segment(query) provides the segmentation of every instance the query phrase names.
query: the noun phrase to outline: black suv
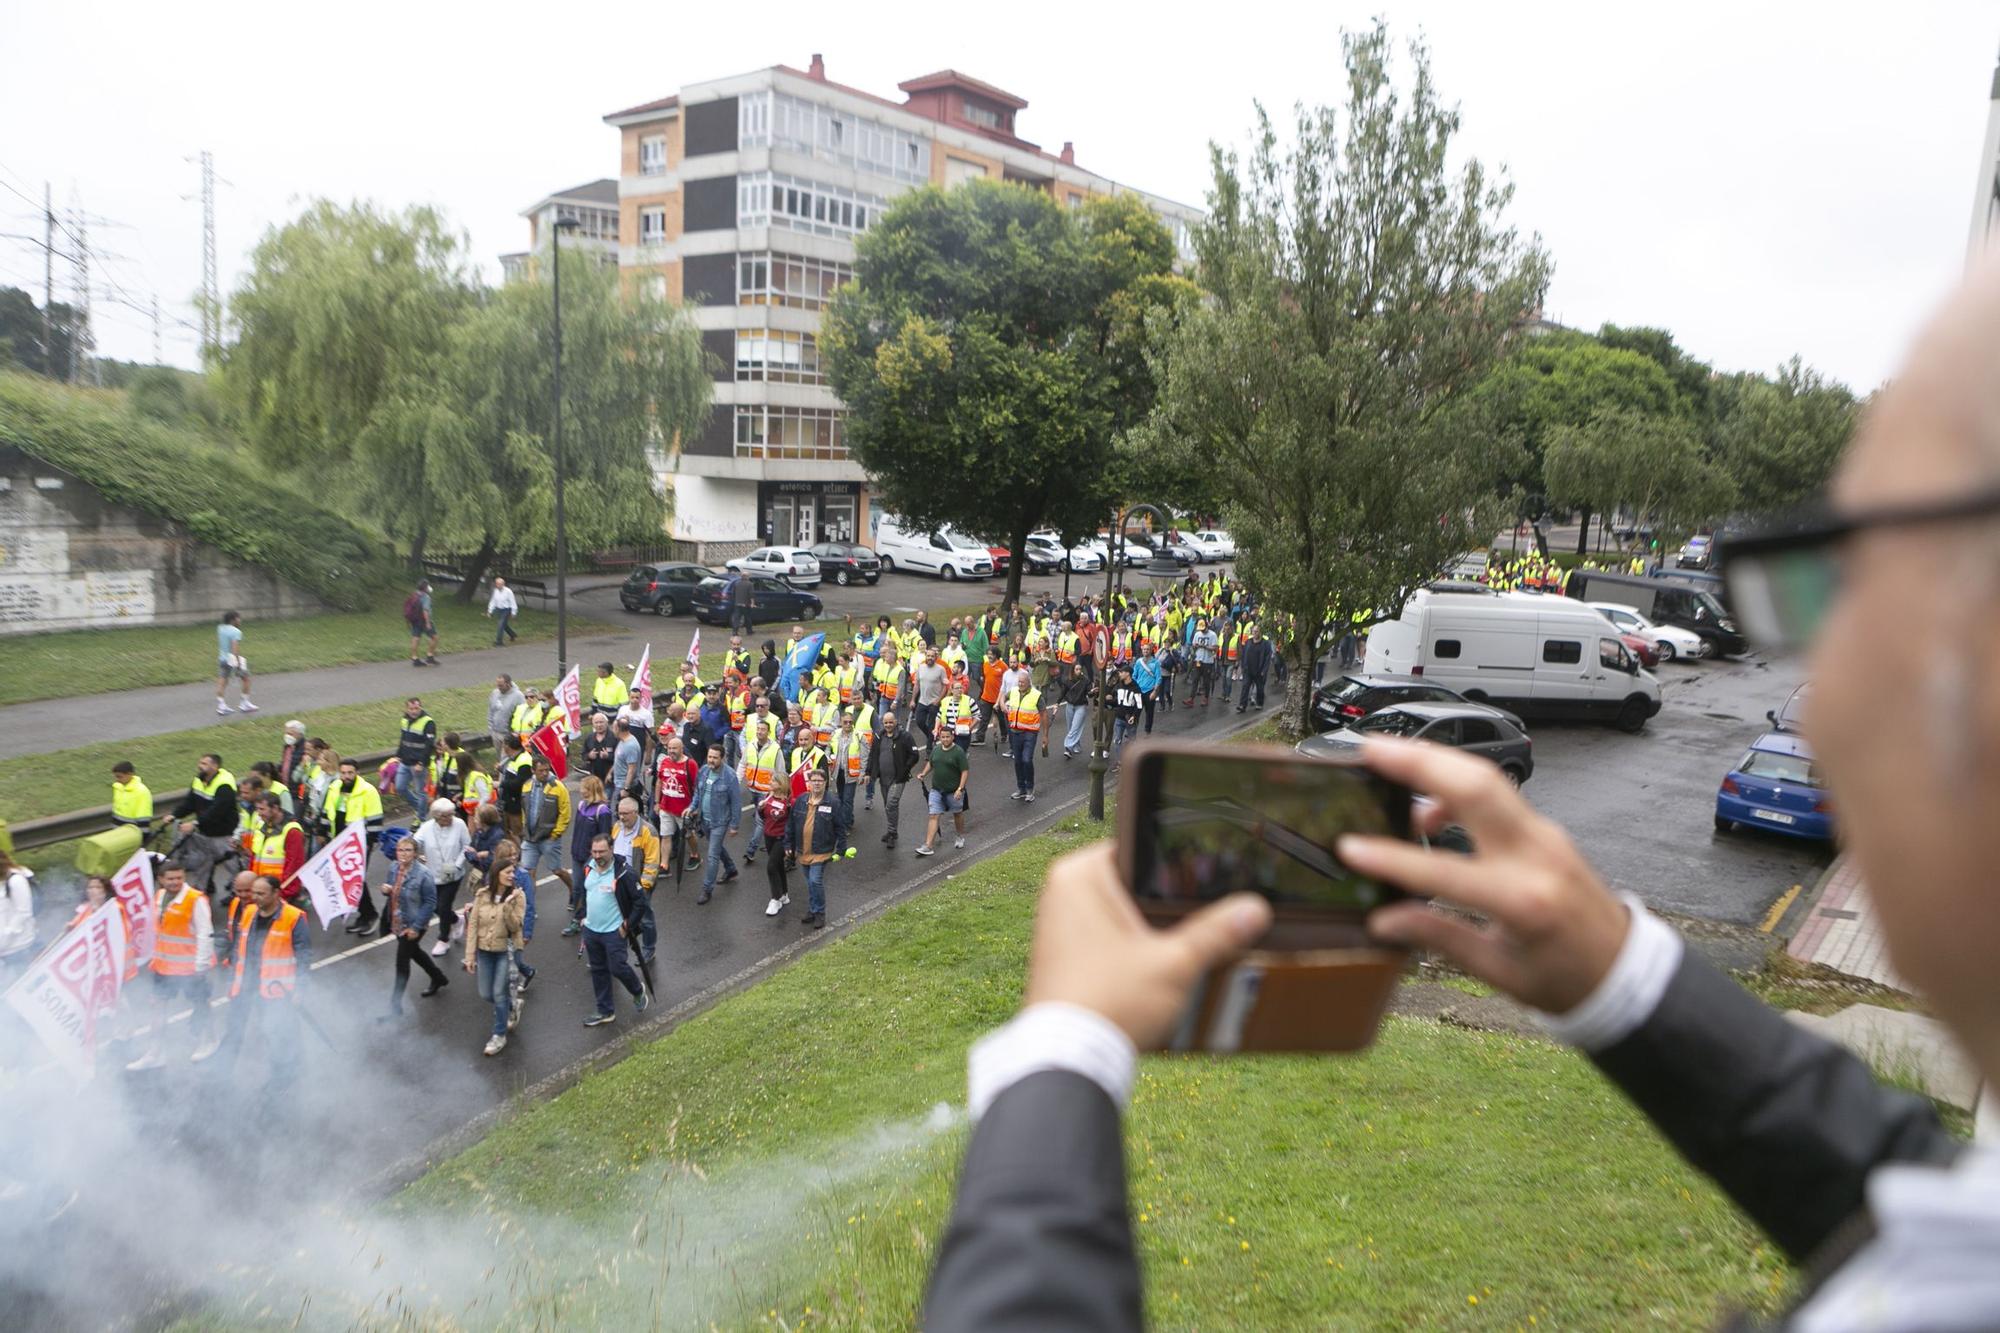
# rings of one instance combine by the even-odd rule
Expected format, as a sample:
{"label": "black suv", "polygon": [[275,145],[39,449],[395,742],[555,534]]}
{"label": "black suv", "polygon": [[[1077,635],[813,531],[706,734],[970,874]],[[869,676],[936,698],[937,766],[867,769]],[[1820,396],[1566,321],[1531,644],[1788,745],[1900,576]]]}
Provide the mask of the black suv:
{"label": "black suv", "polygon": [[[1383,708],[1404,703],[1467,703],[1456,691],[1434,684],[1393,678],[1343,675],[1328,681],[1313,691],[1311,716],[1316,729],[1322,732],[1350,726]],[[1518,730],[1520,719],[1500,709]]]}
{"label": "black suv", "polygon": [[704,578],[715,577],[715,572],[707,567],[689,562],[638,565],[633,569],[619,589],[620,603],[630,613],[648,612],[664,616],[689,613],[692,609],[692,595],[695,588]]}
{"label": "black suv", "polygon": [[881,575],[881,564],[875,553],[866,547],[849,543],[825,542],[808,548],[819,562],[822,577],[844,587],[857,582],[864,582],[871,586],[879,582]]}

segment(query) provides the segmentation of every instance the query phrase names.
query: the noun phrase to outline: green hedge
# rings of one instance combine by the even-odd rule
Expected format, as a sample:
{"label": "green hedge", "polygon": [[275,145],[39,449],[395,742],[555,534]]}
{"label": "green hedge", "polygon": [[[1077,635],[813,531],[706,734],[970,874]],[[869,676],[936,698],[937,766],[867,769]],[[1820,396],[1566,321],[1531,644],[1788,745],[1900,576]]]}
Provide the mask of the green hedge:
{"label": "green hedge", "polygon": [[187,427],[163,424],[132,411],[120,393],[72,389],[16,373],[0,374],[0,445],[12,445],[41,461],[80,477],[110,499],[179,523],[191,534],[233,556],[266,569],[337,607],[354,610],[375,603],[399,575],[385,537],[331,511],[320,498],[286,474],[261,468],[248,448]]}

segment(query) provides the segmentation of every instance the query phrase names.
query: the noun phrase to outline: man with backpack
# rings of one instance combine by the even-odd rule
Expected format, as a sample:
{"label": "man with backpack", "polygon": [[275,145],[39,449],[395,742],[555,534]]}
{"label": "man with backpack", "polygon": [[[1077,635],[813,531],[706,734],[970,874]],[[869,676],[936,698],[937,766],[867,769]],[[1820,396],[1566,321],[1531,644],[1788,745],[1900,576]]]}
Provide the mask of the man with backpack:
{"label": "man with backpack", "polygon": [[[438,638],[432,614],[431,585],[427,579],[420,579],[403,604],[402,614],[411,636],[410,649],[412,667],[434,666],[440,664],[437,655]],[[420,641],[428,636],[428,656],[419,657]]]}

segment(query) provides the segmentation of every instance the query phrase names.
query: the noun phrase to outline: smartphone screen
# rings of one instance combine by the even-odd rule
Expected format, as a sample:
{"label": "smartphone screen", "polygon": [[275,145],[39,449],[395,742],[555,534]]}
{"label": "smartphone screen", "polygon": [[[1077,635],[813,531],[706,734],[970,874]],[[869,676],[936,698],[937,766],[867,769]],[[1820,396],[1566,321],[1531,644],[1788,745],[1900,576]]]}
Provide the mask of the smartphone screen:
{"label": "smartphone screen", "polygon": [[1242,890],[1259,893],[1280,910],[1359,916],[1403,896],[1397,889],[1347,869],[1333,849],[1341,834],[1358,833],[1408,838],[1412,796],[1408,790],[1354,765],[1302,758],[1279,751],[1205,749],[1197,754],[1159,750],[1140,756],[1135,795],[1140,802],[1129,855],[1133,890],[1142,906],[1190,907]]}

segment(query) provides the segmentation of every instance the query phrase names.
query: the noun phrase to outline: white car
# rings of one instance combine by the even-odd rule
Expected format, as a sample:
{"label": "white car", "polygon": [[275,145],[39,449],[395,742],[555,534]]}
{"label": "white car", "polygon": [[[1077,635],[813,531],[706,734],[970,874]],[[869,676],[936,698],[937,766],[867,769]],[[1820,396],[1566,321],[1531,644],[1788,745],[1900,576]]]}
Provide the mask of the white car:
{"label": "white car", "polygon": [[1233,560],[1237,554],[1235,543],[1226,530],[1199,530],[1187,535],[1186,541],[1200,552],[1203,562]]}
{"label": "white car", "polygon": [[1622,632],[1640,637],[1656,645],[1661,661],[1670,661],[1680,657],[1697,658],[1706,657],[1711,650],[1707,642],[1694,632],[1677,627],[1652,622],[1631,607],[1605,602],[1585,603],[1601,614]]}
{"label": "white car", "polygon": [[1102,552],[1088,546],[1064,547],[1058,534],[1048,532],[1030,533],[1026,542],[1030,551],[1038,552],[1057,563],[1059,567],[1082,573],[1097,572],[1104,568],[1105,558]]}
{"label": "white car", "polygon": [[726,561],[726,567],[734,571],[775,576],[796,587],[815,587],[822,581],[819,560],[807,548],[795,546],[759,547],[746,555]]}

